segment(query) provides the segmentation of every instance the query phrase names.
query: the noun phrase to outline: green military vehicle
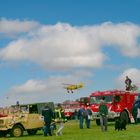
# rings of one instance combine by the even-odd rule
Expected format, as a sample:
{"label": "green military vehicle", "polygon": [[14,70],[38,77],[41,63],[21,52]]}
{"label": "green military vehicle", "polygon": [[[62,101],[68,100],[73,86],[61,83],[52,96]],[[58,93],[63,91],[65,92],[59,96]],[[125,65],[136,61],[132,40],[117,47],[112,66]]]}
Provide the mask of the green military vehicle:
{"label": "green military vehicle", "polygon": [[44,125],[44,123],[43,118],[41,114],[42,110],[45,107],[43,106],[49,105],[52,109],[52,110],[54,109],[54,105],[53,102],[48,102],[50,103],[40,103],[28,104],[16,106],[11,106],[9,114],[8,114],[4,117],[0,117],[0,137],[2,137],[8,135],[15,137],[19,137],[23,135],[24,131],[27,131],[29,135],[35,135],[39,129],[40,130]]}

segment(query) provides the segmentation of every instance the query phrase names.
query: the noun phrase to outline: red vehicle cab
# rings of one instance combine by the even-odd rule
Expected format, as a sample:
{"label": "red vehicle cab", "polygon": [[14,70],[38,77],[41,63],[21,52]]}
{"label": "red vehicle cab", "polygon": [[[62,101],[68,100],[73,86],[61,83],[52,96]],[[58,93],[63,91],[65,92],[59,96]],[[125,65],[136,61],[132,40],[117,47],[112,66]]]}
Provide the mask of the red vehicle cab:
{"label": "red vehicle cab", "polygon": [[132,114],[131,112],[134,101],[138,98],[138,93],[134,92],[125,91],[115,90],[110,90],[108,91],[99,91],[95,92],[90,95],[90,106],[93,112],[93,117],[96,121],[96,124],[99,125],[100,125],[100,118],[98,110],[100,103],[100,99],[101,101],[102,97],[105,97],[105,101],[108,107],[108,120],[115,120],[115,118],[120,116],[121,117],[125,115],[126,121],[128,122],[133,120]]}
{"label": "red vehicle cab", "polygon": [[73,119],[74,118],[74,114],[75,110],[79,110],[80,108],[80,103],[76,101],[66,101],[68,102],[64,102],[61,104],[64,110],[65,117],[68,119]]}
{"label": "red vehicle cab", "polygon": [[81,97],[79,103],[80,101],[80,107],[82,105],[87,106],[88,103],[89,105],[90,98],[88,97]]}

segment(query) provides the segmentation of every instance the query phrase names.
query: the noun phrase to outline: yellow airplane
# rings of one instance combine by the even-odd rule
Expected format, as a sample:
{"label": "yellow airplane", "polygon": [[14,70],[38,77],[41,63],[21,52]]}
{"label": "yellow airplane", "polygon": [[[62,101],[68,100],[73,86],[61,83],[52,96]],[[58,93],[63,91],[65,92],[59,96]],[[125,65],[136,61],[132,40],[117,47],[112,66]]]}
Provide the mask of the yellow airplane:
{"label": "yellow airplane", "polygon": [[67,85],[63,88],[65,88],[69,94],[69,92],[73,93],[73,89],[74,90],[80,89],[84,87],[84,84],[83,83],[75,84],[67,84],[63,83],[63,85]]}

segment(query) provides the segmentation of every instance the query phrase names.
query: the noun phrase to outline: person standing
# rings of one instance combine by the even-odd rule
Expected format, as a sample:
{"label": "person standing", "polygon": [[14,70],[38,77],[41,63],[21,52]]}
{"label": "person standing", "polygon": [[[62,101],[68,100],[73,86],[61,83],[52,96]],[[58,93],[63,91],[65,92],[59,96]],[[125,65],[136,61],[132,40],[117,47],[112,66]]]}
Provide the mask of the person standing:
{"label": "person standing", "polygon": [[51,136],[52,136],[50,126],[53,116],[53,112],[51,108],[47,105],[46,105],[44,109],[42,111],[42,116],[44,117],[44,121],[45,123],[43,131],[44,131],[44,136],[50,135]]}
{"label": "person standing", "polygon": [[62,135],[62,130],[64,127],[64,123],[62,123],[66,121],[66,119],[64,114],[64,110],[60,104],[58,104],[56,109],[55,110],[55,119],[57,124],[58,122],[59,126],[59,127],[56,133],[57,137],[58,136]]}
{"label": "person standing", "polygon": [[132,86],[131,85],[132,81],[127,75],[125,81],[126,86],[126,90],[129,91],[130,91]]}
{"label": "person standing", "polygon": [[85,112],[84,106],[82,105],[78,112],[79,121],[79,125],[80,129],[83,129],[84,116]]}
{"label": "person standing", "polygon": [[135,103],[132,108],[132,115],[134,119],[134,123],[137,124],[137,118],[138,112],[138,108]]}
{"label": "person standing", "polygon": [[101,130],[104,131],[102,132],[107,131],[107,118],[108,112],[108,108],[104,101],[105,100],[104,96],[100,101],[99,112],[100,116],[100,120]]}
{"label": "person standing", "polygon": [[90,128],[90,123],[92,116],[92,110],[91,110],[89,105],[87,105],[87,107],[85,111],[87,113],[84,113],[88,115],[85,116],[86,123],[86,127],[89,128]]}
{"label": "person standing", "polygon": [[138,120],[137,118],[138,112],[138,108],[140,108],[140,99],[138,98],[134,103],[132,107],[132,115],[134,119],[134,123],[137,124]]}

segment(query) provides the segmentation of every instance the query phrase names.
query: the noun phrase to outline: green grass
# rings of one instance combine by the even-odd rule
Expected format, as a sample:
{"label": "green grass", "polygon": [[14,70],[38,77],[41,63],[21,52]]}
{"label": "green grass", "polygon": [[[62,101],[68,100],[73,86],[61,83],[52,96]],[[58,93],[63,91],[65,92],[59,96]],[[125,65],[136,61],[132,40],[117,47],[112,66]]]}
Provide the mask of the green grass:
{"label": "green grass", "polygon": [[46,137],[44,137],[42,131],[38,131],[38,132],[36,135],[32,136],[28,136],[26,132],[25,131],[24,136],[18,138],[14,138],[7,136],[9,137],[4,138],[0,138],[0,140],[139,140],[140,138],[140,124],[136,125],[132,124],[127,125],[127,130],[119,131],[115,131],[114,128],[114,123],[109,123],[108,126],[108,132],[101,132],[100,126],[97,126],[93,120],[91,123],[91,128],[89,129],[87,129],[84,125],[84,129],[79,129],[79,123],[80,122],[70,121],[64,124],[63,135],[61,136],[55,136],[55,135],[51,137],[50,136]]}

